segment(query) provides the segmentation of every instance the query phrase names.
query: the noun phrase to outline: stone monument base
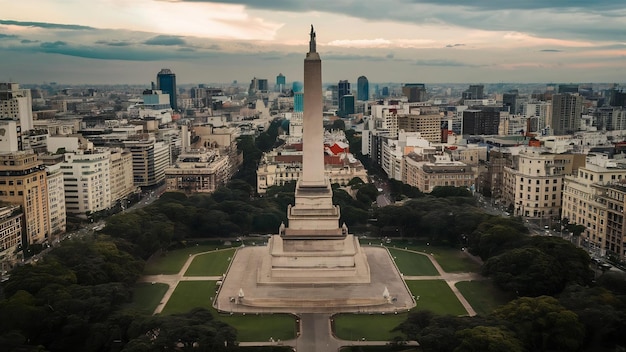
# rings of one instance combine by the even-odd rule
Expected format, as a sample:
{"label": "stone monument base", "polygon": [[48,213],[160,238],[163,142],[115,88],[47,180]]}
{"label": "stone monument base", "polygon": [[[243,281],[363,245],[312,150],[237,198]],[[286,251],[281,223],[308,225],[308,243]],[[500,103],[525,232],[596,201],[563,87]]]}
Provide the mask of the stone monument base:
{"label": "stone monument base", "polygon": [[347,235],[342,238],[328,239],[292,239],[284,238],[278,235],[273,235],[268,242],[269,251],[267,255],[263,256],[257,275],[258,284],[271,284],[306,285],[313,284],[322,285],[365,284],[370,282],[370,272],[366,256],[359,244],[358,239],[351,235]]}
{"label": "stone monument base", "polygon": [[[330,276],[321,269],[316,274],[323,274],[309,281],[294,276],[275,278],[275,282],[257,282],[263,261],[269,262],[270,252],[266,246],[253,246],[238,249],[213,302],[216,309],[222,312],[245,313],[271,313],[276,312],[299,313],[336,313],[343,312],[380,313],[391,313],[405,311],[415,306],[415,302],[403,279],[386,248],[382,247],[359,247],[369,266],[370,280],[366,283],[350,283],[349,275],[343,276],[337,272]],[[303,276],[313,276],[316,270],[296,269],[290,273],[298,273]],[[332,282],[328,282],[328,277],[334,277]]]}

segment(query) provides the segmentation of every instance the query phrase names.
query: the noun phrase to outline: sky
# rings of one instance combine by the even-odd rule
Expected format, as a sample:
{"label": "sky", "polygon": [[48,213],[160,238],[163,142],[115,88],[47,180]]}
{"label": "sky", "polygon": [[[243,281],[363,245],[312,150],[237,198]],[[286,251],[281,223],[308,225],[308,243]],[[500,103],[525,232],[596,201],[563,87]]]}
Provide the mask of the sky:
{"label": "sky", "polygon": [[318,51],[322,59],[323,82],[336,82],[345,79],[354,83],[362,74],[372,82],[423,83],[467,82],[472,83],[518,82],[523,83],[626,82],[626,7],[621,0],[525,0],[515,1],[493,0],[223,0],[219,2],[196,0],[0,0],[0,80],[28,84],[50,82],[70,84],[150,84],[161,68],[169,68],[176,74],[178,83],[250,82],[253,77],[264,78],[273,83],[279,73],[285,74],[287,82],[302,81],[304,57],[307,51],[311,23],[315,27]]}

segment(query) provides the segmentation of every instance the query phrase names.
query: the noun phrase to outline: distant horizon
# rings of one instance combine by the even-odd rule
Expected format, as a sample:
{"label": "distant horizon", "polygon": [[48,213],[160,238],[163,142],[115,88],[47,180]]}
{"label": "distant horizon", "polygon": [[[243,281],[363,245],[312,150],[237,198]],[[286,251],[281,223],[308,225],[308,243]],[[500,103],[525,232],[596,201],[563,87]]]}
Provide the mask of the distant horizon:
{"label": "distant horizon", "polygon": [[116,84],[123,81],[129,84],[149,84],[163,66],[171,68],[180,82],[218,82],[245,81],[264,72],[282,73],[291,81],[302,81],[303,73],[302,65],[308,46],[310,24],[314,25],[317,35],[317,49],[322,59],[323,81],[347,79],[351,82],[363,74],[372,82],[491,82],[545,83],[564,82],[626,82],[626,43],[623,34],[626,17],[622,2],[611,0],[588,2],[526,0],[522,2],[442,0],[405,0],[369,1],[355,8],[350,0],[321,0],[313,2],[230,0],[136,0],[131,2],[120,0],[48,0],[0,0],[0,56],[4,59],[0,69],[0,81],[31,82],[63,82],[67,84]]}

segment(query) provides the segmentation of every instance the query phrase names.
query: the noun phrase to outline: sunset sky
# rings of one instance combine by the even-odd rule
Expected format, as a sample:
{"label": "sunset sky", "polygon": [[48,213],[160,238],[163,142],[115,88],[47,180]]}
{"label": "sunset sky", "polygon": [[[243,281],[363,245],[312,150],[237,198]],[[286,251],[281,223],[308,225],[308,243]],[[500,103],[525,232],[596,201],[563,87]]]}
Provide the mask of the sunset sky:
{"label": "sunset sky", "polygon": [[253,77],[266,78],[272,83],[277,73],[283,73],[289,82],[302,79],[302,61],[308,48],[310,24],[314,24],[317,34],[317,49],[323,59],[324,82],[346,79],[354,83],[359,75],[366,75],[371,82],[478,82],[626,82],[626,7],[622,1],[536,0],[511,1],[493,0],[360,0],[270,0],[246,1],[224,0],[220,2],[169,0],[0,0],[0,80],[22,83],[56,82],[70,84],[111,84],[116,83],[149,84],[161,68],[171,68],[180,83],[249,82]]}

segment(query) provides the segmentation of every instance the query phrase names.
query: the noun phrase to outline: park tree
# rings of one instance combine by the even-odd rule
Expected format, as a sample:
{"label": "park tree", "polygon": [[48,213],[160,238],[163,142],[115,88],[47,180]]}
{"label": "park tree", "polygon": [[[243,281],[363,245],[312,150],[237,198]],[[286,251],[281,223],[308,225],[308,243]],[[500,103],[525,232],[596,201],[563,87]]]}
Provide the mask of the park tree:
{"label": "park tree", "polygon": [[626,348],[626,344],[623,341],[623,337],[626,332],[626,312],[624,309],[624,297],[620,296],[601,286],[590,287],[573,284],[567,287],[559,296],[559,302],[566,308],[576,313],[580,321],[585,327],[584,349],[589,350],[616,350]]}
{"label": "park tree", "polygon": [[526,349],[532,351],[577,351],[581,349],[585,332],[584,327],[579,321],[576,314],[562,306],[555,298],[548,296],[523,297],[510,302],[494,311],[493,316],[508,322],[511,329],[516,333],[518,338],[522,341]]}
{"label": "park tree", "polygon": [[472,197],[472,193],[465,187],[445,186],[435,186],[430,193],[431,196],[444,198],[447,197]]}
{"label": "park tree", "polygon": [[494,278],[494,283],[504,290],[515,293],[519,296],[533,296],[550,295],[558,293],[565,287],[566,281],[562,274],[564,269],[556,259],[535,248],[525,248],[513,249],[496,256],[490,258],[483,266],[483,274]]}
{"label": "park tree", "polygon": [[453,351],[457,352],[522,352],[524,349],[522,342],[516,338],[514,334],[509,330],[503,327],[487,326],[479,326],[462,330],[456,333],[461,342],[458,347]]}

